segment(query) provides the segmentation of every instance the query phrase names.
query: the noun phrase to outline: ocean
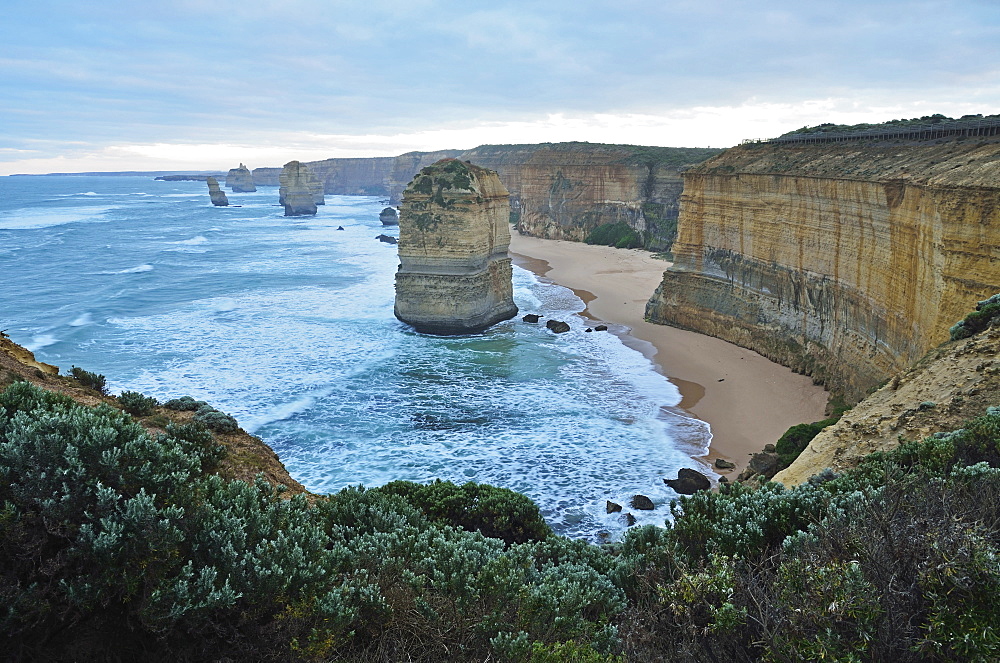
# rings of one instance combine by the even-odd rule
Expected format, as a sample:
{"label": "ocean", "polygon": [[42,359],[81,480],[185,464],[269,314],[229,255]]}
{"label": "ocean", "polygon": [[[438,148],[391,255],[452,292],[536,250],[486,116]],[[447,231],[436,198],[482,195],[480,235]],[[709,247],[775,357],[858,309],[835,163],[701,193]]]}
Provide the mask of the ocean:
{"label": "ocean", "polygon": [[[627,347],[612,333],[585,333],[584,303],[569,290],[514,266],[514,292],[521,315],[474,336],[436,337],[418,334],[393,316],[396,246],[376,240],[378,233],[397,235],[377,218],[386,201],[375,197],[330,195],[315,217],[284,217],[275,186],[229,196],[230,208],[213,208],[204,182],[164,182],[145,177],[91,176],[0,177],[0,329],[66,374],[73,365],[106,375],[111,392],[139,391],[163,400],[189,394],[232,415],[275,450],[292,475],[313,492],[333,492],[350,485],[376,486],[395,479],[473,481],[511,488],[532,497],[557,533],[595,541],[615,539],[628,527],[622,514],[606,514],[606,500],[622,504],[642,523],[664,524],[674,492],[662,483],[707,449],[708,425],[678,413],[679,391],[640,353]],[[519,318],[529,311],[568,321],[574,329],[559,336]],[[657,506],[653,512],[628,509],[629,498],[646,494]]]}

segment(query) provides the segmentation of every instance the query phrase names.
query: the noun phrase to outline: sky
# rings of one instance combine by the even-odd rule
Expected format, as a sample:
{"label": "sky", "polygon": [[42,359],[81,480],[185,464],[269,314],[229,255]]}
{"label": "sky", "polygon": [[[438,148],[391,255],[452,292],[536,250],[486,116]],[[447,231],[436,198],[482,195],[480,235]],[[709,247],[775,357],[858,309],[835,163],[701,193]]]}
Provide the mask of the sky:
{"label": "sky", "polygon": [[696,147],[724,147],[825,122],[856,124],[940,113],[949,116],[1000,113],[1000,0],[613,0],[550,0],[477,2],[473,0],[160,0],[156,2],[5,0],[0,15],[0,174],[132,170],[226,170],[242,162],[253,168],[334,157],[391,156],[414,150],[465,149],[485,144],[579,141]]}

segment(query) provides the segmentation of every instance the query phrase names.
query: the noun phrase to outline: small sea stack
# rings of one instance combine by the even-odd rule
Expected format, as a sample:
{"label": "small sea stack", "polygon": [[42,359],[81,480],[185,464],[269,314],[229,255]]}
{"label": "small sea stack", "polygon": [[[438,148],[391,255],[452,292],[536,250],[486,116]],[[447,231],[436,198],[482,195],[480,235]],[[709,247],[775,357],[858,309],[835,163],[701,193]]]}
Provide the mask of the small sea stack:
{"label": "small sea stack", "polygon": [[240,163],[238,168],[229,169],[225,182],[225,186],[235,193],[250,192],[254,192],[257,190],[253,180],[252,172],[244,164]]}
{"label": "small sea stack", "polygon": [[379,217],[383,226],[399,226],[399,217],[397,211],[391,207],[385,207],[380,213]]}
{"label": "small sea stack", "polygon": [[317,209],[317,194],[317,186],[319,190],[318,197],[322,200],[322,185],[309,170],[307,166],[297,161],[292,161],[285,164],[279,177],[279,204],[284,205],[284,216],[291,216],[316,215]]}
{"label": "small sea stack", "polygon": [[228,206],[229,202],[226,195],[221,189],[219,184],[216,178],[209,176],[206,180],[212,204],[216,206]]}
{"label": "small sea stack", "polygon": [[441,335],[475,333],[517,314],[512,294],[512,269],[509,255],[509,195],[495,172],[455,159],[444,159],[424,168],[413,179],[403,193],[399,217],[399,266],[396,276],[395,316],[420,332]]}

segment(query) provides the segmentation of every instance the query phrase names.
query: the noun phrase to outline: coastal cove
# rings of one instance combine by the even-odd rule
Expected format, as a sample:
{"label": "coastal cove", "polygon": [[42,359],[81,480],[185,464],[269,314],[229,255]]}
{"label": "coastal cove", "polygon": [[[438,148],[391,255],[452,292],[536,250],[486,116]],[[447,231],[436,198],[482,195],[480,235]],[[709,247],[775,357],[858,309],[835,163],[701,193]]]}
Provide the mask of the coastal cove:
{"label": "coastal cove", "polygon": [[640,351],[680,390],[682,399],[676,408],[710,424],[712,436],[707,462],[722,457],[738,465],[729,476],[735,477],[747,464],[750,455],[775,442],[791,425],[823,419],[828,393],[809,378],[773,362],[755,352],[712,337],[664,325],[644,321],[645,305],[670,264],[641,249],[625,249],[530,237],[512,231],[511,251],[516,264],[546,279],[572,289],[588,305],[582,316],[611,324],[626,344]]}
{"label": "coastal cove", "polygon": [[619,537],[628,526],[621,514],[606,514],[606,501],[626,504],[636,493],[651,497],[657,509],[634,513],[639,523],[663,524],[675,494],[662,483],[708,448],[705,423],[670,411],[681,402],[681,394],[645,357],[612,334],[584,333],[586,304],[570,290],[517,267],[514,271],[514,298],[520,309],[567,321],[574,331],[559,335],[515,317],[480,334],[443,338],[417,334],[392,316],[393,279],[398,261],[394,248],[375,237],[392,231],[378,220],[386,201],[374,196],[330,196],[315,217],[284,218],[274,187],[229,195],[232,206],[213,208],[203,182],[158,182],[142,177],[0,177],[0,260],[11,267],[0,304],[9,337],[66,373],[72,365],[107,376],[110,392],[137,391],[164,400],[189,395],[231,415],[275,450],[293,477],[315,493],[328,493],[353,485],[377,486],[397,479],[471,481],[504,486],[531,496],[558,533],[596,541]]}

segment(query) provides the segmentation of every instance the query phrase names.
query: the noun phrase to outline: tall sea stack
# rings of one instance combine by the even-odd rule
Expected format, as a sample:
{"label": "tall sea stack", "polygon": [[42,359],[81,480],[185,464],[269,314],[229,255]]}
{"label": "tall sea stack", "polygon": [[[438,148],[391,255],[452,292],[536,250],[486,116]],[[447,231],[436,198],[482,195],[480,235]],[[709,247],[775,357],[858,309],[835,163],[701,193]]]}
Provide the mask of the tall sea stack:
{"label": "tall sea stack", "polygon": [[394,226],[399,225],[399,219],[398,214],[394,208],[390,207],[386,207],[381,212],[379,216],[381,223],[385,226]]}
{"label": "tall sea stack", "polygon": [[226,187],[235,193],[244,192],[255,192],[256,188],[251,171],[245,165],[240,163],[239,168],[229,169],[225,182]]}
{"label": "tall sea stack", "polygon": [[317,204],[324,204],[317,201],[317,187],[319,201],[323,201],[322,185],[312,174],[305,165],[297,161],[292,161],[285,164],[279,178],[279,204],[284,205],[284,216],[316,215],[317,211]]}
{"label": "tall sea stack", "polygon": [[223,191],[222,191],[216,178],[209,176],[206,180],[212,204],[216,206],[228,206],[229,203],[227,197]]}
{"label": "tall sea stack", "polygon": [[396,277],[395,316],[421,332],[444,335],[475,333],[517,314],[512,295],[512,269],[509,255],[509,195],[495,172],[456,159],[444,159],[420,171],[405,189],[400,207],[399,266]]}

